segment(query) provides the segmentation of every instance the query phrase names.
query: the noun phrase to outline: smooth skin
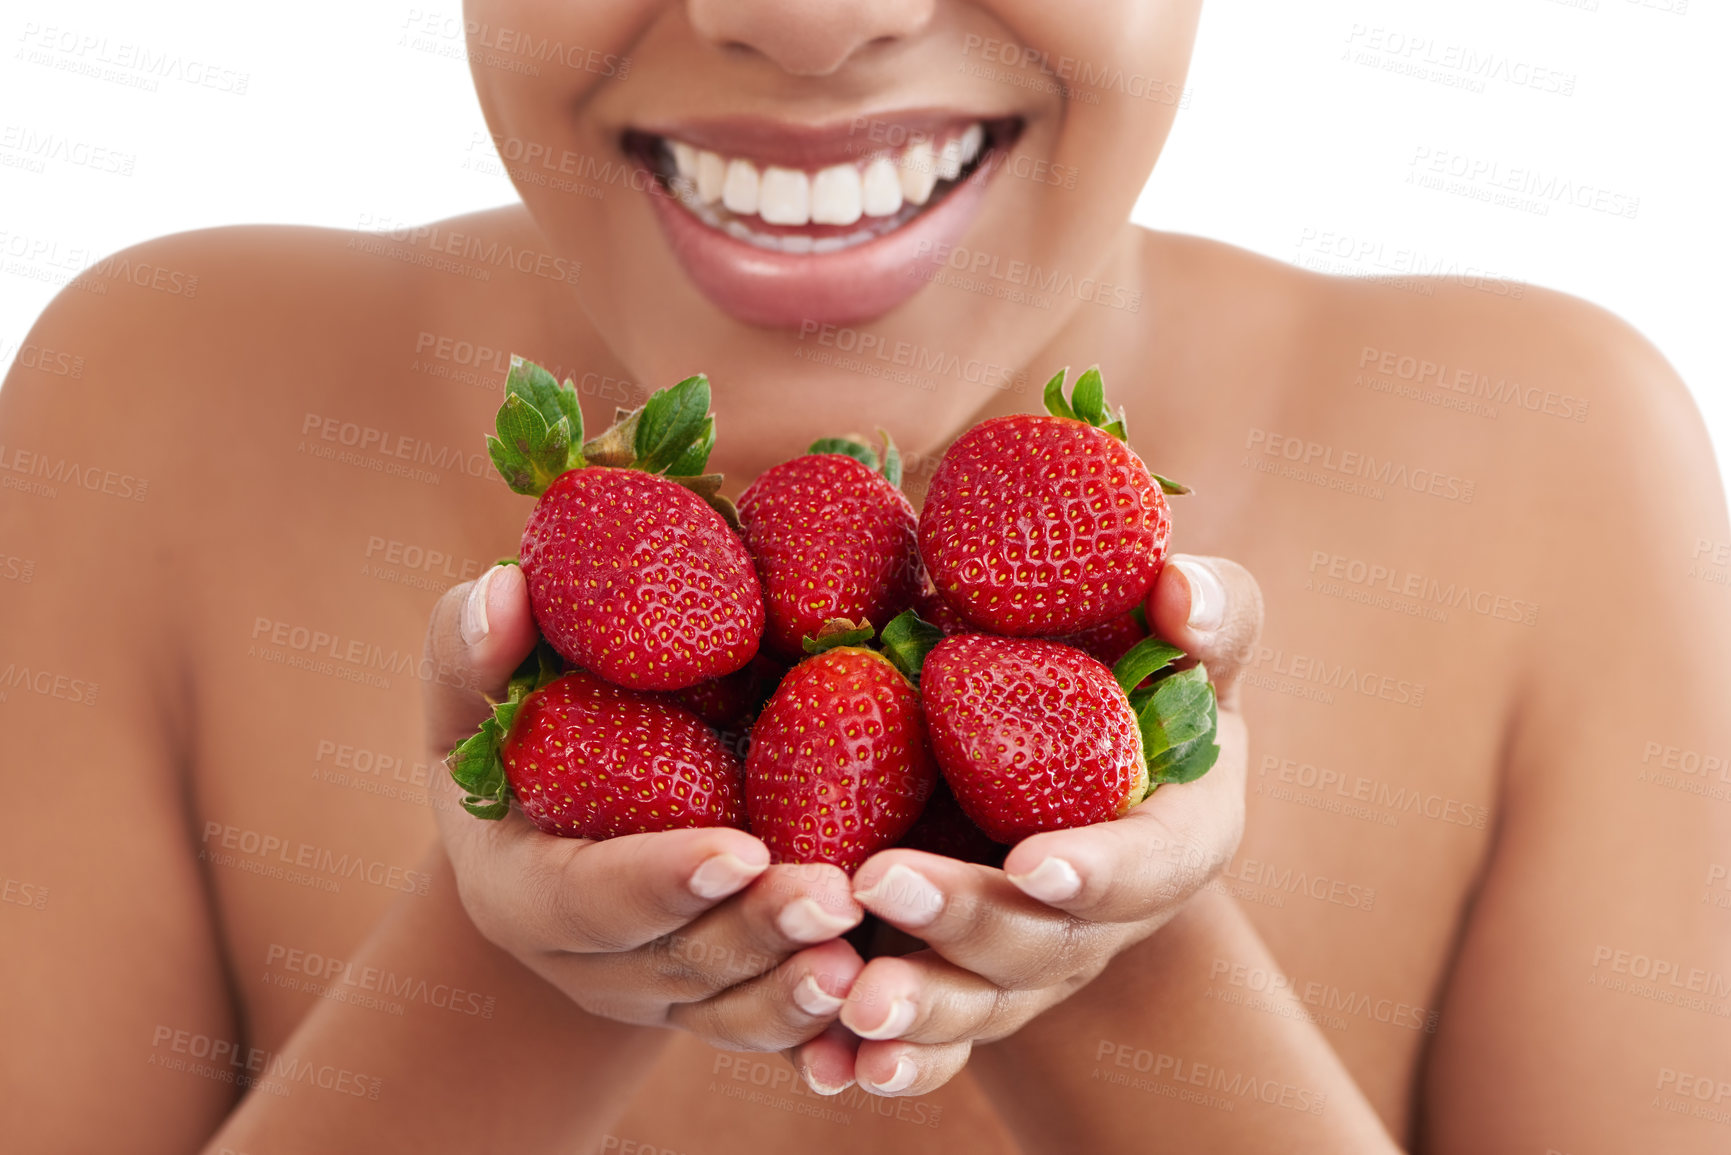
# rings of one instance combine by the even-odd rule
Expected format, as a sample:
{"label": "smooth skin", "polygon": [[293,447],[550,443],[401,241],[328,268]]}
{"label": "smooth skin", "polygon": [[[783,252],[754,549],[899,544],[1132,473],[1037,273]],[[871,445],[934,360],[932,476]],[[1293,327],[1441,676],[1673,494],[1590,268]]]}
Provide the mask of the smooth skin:
{"label": "smooth skin", "polygon": [[[439,224],[456,261],[427,261],[433,241],[304,229],[232,228],[150,241],[125,259],[199,277],[197,296],[89,279],[59,295],[26,343],[82,357],[81,378],[16,365],[0,393],[0,664],[13,802],[0,813],[0,1128],[11,1150],[457,1151],[920,1152],[1221,1150],[1511,1152],[1723,1149],[1715,1088],[1731,1082],[1731,804],[1715,769],[1731,749],[1731,598],[1711,560],[1730,535],[1710,448],[1687,394],[1660,355],[1614,317],[1549,291],[1433,281],[1427,291],[1314,276],[1216,244],[1122,225],[1176,110],[1156,100],[1081,101],[957,68],[970,35],[1182,81],[1197,5],[872,2],[552,5],[494,0],[470,17],[632,59],[627,75],[473,68],[495,133],[602,157],[625,124],[723,110],[819,121],[875,108],[947,106],[1024,116],[1023,155],[1083,174],[1075,189],[998,174],[970,238],[974,248],[1122,286],[1136,310],[1059,299],[1043,308],[936,283],[859,332],[1021,372],[1019,393],[939,367],[912,384],[840,363],[819,337],[741,327],[686,282],[637,190],[605,184],[588,196],[521,179],[526,203]],[[474,580],[514,546],[529,503],[468,464],[498,402],[502,366],[455,352],[458,343],[531,356],[578,381],[589,425],[698,367],[710,373],[730,490],[820,436],[883,424],[906,450],[915,499],[944,445],[981,416],[1034,409],[1047,372],[1099,362],[1144,457],[1197,490],[1175,506],[1177,565],[1163,574],[1156,624],[1206,659],[1223,703],[1221,765],[1114,824],[1027,840],[998,872],[890,850],[846,880],[825,869],[773,866],[749,834],[712,829],[584,845],[457,813],[438,760],[529,644],[520,583],[501,569],[469,612]],[[1517,382],[1533,401],[1479,417],[1387,392],[1384,353]],[[1294,475],[1274,438],[1295,438],[1313,471],[1351,452],[1401,464],[1410,477],[1373,497]],[[926,943],[911,955],[865,959],[836,935],[869,909]],[[582,260],[574,283],[489,261],[489,250]],[[1584,421],[1557,415],[1563,396],[1588,403]]]}

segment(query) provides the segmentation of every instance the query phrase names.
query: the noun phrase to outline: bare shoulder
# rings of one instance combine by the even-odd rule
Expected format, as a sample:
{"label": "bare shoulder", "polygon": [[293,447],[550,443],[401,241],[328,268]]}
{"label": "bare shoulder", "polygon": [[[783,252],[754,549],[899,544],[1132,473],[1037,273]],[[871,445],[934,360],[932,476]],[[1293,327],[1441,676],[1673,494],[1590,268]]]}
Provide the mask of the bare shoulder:
{"label": "bare shoulder", "polygon": [[1154,293],[1174,298],[1158,307],[1176,321],[1147,337],[1156,350],[1176,332],[1201,335],[1185,345],[1184,356],[1200,364],[1235,367],[1250,377],[1248,404],[1306,436],[1327,434],[1482,475],[1488,488],[1527,523],[1548,513],[1584,517],[1615,510],[1644,523],[1628,530],[1686,532],[1689,539],[1724,522],[1722,493],[1711,446],[1696,406],[1674,368],[1637,329],[1605,309],[1567,294],[1524,284],[1468,278],[1355,278],[1320,275],[1219,242],[1179,234],[1145,234],[1145,273]]}
{"label": "bare shoulder", "polygon": [[532,228],[520,212],[507,208],[381,233],[297,226],[235,226],[180,233],[150,240],[102,258],[72,281],[40,316],[29,341],[54,355],[21,360],[14,371],[17,405],[38,376],[67,376],[85,390],[145,382],[156,369],[169,370],[162,385],[176,394],[191,393],[210,380],[227,389],[239,373],[270,372],[269,366],[312,367],[336,341],[341,349],[376,336],[380,329],[447,312],[487,309],[487,299],[520,295],[523,286],[508,253],[533,247]]}

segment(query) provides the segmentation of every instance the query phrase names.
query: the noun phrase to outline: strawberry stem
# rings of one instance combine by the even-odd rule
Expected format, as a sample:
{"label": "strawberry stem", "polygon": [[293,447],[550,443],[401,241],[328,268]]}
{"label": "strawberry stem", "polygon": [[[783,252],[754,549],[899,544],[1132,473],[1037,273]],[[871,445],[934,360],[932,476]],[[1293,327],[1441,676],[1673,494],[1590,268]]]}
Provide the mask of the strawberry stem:
{"label": "strawberry stem", "polygon": [[876,632],[867,618],[856,622],[843,618],[828,619],[815,635],[806,635],[802,640],[802,646],[807,654],[817,654],[842,646],[857,646],[870,640]]}
{"label": "strawberry stem", "polygon": [[899,488],[902,475],[902,465],[900,452],[887,430],[880,427],[877,431],[883,440],[884,448],[881,459],[877,451],[858,437],[822,438],[812,443],[806,451],[811,454],[839,454],[851,457],[859,461],[869,469],[882,475],[893,485]]}

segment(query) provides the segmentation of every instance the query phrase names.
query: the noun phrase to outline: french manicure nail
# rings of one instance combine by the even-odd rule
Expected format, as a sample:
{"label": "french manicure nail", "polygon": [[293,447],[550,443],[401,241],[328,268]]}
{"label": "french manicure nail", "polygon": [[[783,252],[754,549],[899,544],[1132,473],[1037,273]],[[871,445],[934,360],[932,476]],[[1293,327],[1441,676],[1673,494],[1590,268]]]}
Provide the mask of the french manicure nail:
{"label": "french manicure nail", "polygon": [[1184,578],[1190,595],[1187,625],[1194,631],[1205,633],[1218,629],[1224,624],[1226,598],[1224,588],[1210,565],[1198,559],[1185,557],[1171,559]]}
{"label": "french manicure nail", "polygon": [[460,633],[465,644],[472,646],[480,642],[488,635],[489,629],[487,602],[489,589],[494,576],[501,567],[492,565],[476,580],[464,603],[460,623]]}
{"label": "french manicure nail", "polygon": [[925,927],[935,921],[948,901],[943,892],[923,875],[898,863],[889,869],[870,890],[859,893],[856,898],[885,920],[905,928]]}
{"label": "french manicure nail", "polygon": [[916,1008],[911,1001],[898,996],[892,999],[888,1013],[883,1022],[874,1028],[864,1029],[857,1027],[852,1028],[860,1037],[873,1040],[884,1040],[897,1038],[912,1026],[916,1013]]}
{"label": "french manicure nail", "polygon": [[885,1094],[893,1094],[906,1089],[912,1085],[917,1075],[917,1071],[911,1060],[904,1056],[898,1059],[894,1071],[889,1079],[880,1084],[870,1085],[874,1091]]}
{"label": "french manicure nail", "polygon": [[833,1096],[841,1093],[854,1085],[853,1079],[847,1080],[839,1085],[833,1086],[822,1083],[810,1071],[802,1071],[802,1075],[807,1085],[813,1092],[825,1096]]}
{"label": "french manicure nail", "polygon": [[777,918],[777,924],[784,935],[797,942],[812,944],[834,939],[854,925],[854,921],[830,913],[812,899],[802,897],[784,907]]}
{"label": "french manicure nail", "polygon": [[721,853],[708,858],[697,867],[689,878],[688,885],[692,893],[703,899],[719,899],[737,892],[765,870],[766,866],[747,863],[732,853]]}
{"label": "french manicure nail", "polygon": [[834,1015],[844,1004],[844,1000],[823,991],[817,982],[815,976],[807,975],[794,989],[792,997],[796,1005],[807,1014],[816,1017],[828,1017]]}
{"label": "french manicure nail", "polygon": [[1032,871],[1025,875],[1008,874],[1007,878],[1026,894],[1040,901],[1050,903],[1063,902],[1074,898],[1082,891],[1082,881],[1073,866],[1063,858],[1047,857]]}

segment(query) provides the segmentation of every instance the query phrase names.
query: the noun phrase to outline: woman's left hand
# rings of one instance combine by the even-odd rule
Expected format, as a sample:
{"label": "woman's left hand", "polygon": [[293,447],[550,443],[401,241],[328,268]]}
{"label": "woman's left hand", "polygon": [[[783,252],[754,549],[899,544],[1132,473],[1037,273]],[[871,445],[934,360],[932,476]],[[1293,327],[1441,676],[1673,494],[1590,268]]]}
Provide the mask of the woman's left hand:
{"label": "woman's left hand", "polygon": [[1233,856],[1243,827],[1247,737],[1234,692],[1237,670],[1256,642],[1262,619],[1262,597],[1251,574],[1230,560],[1181,556],[1169,560],[1156,587],[1154,630],[1205,663],[1219,700],[1219,759],[1207,774],[1192,783],[1164,785],[1118,820],[1031,836],[1012,848],[1002,870],[903,848],[880,852],[861,866],[854,879],[855,900],[888,923],[926,942],[927,948],[906,956],[873,958],[854,981],[837,1026],[788,1053],[812,1089],[833,1095],[853,1082],[878,1095],[913,1096],[935,1091],[964,1067],[974,1043],[1000,1040],[1086,985],[1119,953],[1155,932]]}

